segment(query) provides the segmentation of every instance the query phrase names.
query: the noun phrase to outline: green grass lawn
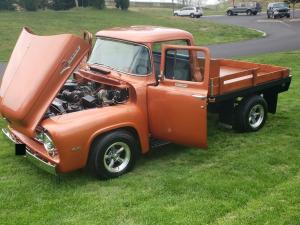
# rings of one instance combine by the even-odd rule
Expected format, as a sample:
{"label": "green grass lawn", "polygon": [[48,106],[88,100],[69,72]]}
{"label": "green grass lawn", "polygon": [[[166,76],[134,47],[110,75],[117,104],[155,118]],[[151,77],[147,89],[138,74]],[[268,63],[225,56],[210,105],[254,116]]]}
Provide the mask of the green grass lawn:
{"label": "green grass lawn", "polygon": [[80,35],[85,29],[95,33],[101,29],[119,26],[140,25],[151,25],[172,27],[184,29],[192,33],[195,37],[197,44],[202,45],[236,41],[259,37],[262,35],[255,31],[244,28],[218,24],[198,19],[175,17],[166,9],[152,9],[134,8],[126,12],[114,9],[99,10],[89,9],[83,9],[64,11],[13,12],[0,12],[0,60],[8,60],[10,54],[21,30],[23,26],[31,27],[36,34],[49,35],[63,33],[72,33]]}
{"label": "green grass lawn", "polygon": [[248,60],[291,67],[294,76],[290,90],[280,95],[277,114],[270,115],[264,128],[259,132],[241,134],[219,128],[213,115],[209,118],[209,148],[205,150],[196,149],[175,145],[170,145],[153,151],[139,160],[135,169],[131,172],[117,179],[106,181],[98,181],[90,176],[83,170],[64,175],[60,181],[38,169],[23,158],[14,156],[13,146],[0,134],[0,223],[4,225],[18,224],[76,224],[80,225],[87,224],[193,224],[268,224],[272,225],[276,224],[299,225],[300,217],[300,111],[299,87],[300,83],[300,52],[275,53],[249,58]]}

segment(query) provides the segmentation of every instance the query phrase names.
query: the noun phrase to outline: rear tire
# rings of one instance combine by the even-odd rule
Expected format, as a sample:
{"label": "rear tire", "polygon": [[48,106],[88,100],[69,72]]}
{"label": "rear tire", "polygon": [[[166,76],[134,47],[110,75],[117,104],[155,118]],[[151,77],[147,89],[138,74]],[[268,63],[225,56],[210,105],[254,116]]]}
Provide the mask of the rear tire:
{"label": "rear tire", "polygon": [[245,98],[244,98],[238,106],[236,112],[236,117],[235,126],[236,130],[240,131],[241,132],[254,132],[260,130],[264,125],[267,118],[268,108],[266,100],[262,97],[258,95],[257,95],[249,97]]}
{"label": "rear tire", "polygon": [[227,11],[227,16],[233,16],[233,12],[230,10]]}
{"label": "rear tire", "polygon": [[109,133],[95,140],[91,148],[87,166],[93,175],[100,179],[108,179],[115,178],[124,174],[130,171],[134,166],[138,155],[139,149],[138,145],[135,139],[131,133],[125,130],[118,130]]}
{"label": "rear tire", "polygon": [[194,13],[191,13],[190,16],[192,18],[196,17],[195,16]]}
{"label": "rear tire", "polygon": [[174,16],[178,16],[177,12],[176,14],[175,12]]}

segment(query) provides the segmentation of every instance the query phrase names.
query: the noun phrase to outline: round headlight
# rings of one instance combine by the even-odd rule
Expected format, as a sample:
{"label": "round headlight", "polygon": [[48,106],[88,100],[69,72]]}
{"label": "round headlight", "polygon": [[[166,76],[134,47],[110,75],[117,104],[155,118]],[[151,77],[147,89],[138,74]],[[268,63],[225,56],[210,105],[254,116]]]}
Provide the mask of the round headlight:
{"label": "round headlight", "polygon": [[57,155],[57,151],[53,141],[50,136],[46,133],[42,131],[43,132],[37,132],[35,139],[44,145],[44,147],[48,154],[53,157],[56,155]]}
{"label": "round headlight", "polygon": [[56,153],[56,149],[54,144],[52,140],[48,134],[44,133],[44,139],[43,143],[46,150],[50,156],[54,156]]}

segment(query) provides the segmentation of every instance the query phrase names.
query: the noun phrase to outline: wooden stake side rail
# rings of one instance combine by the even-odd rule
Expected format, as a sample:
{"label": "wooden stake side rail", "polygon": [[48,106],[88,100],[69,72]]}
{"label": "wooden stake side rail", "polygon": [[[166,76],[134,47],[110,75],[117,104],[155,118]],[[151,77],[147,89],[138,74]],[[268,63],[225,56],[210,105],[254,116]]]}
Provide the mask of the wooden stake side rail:
{"label": "wooden stake side rail", "polygon": [[289,69],[285,68],[277,69],[276,71],[269,72],[265,70],[262,71],[262,68],[256,67],[257,68],[248,69],[238,72],[224,76],[220,76],[216,77],[210,79],[210,90],[209,92],[211,97],[247,88],[253,87],[259,84],[265,83],[269,81],[280,79],[289,76]]}

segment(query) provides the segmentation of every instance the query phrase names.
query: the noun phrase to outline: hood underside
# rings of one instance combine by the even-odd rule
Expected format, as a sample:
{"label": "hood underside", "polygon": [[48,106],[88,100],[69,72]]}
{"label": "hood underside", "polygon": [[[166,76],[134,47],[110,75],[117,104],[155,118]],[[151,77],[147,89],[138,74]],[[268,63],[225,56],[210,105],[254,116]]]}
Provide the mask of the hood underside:
{"label": "hood underside", "polygon": [[87,42],[80,38],[70,34],[66,34],[50,36],[40,36],[34,35],[28,28],[23,28],[10,59],[3,78],[0,89],[0,114],[7,119],[12,127],[29,136],[33,136],[36,127],[42,118],[48,107],[62,86],[88,52],[91,47]]}

